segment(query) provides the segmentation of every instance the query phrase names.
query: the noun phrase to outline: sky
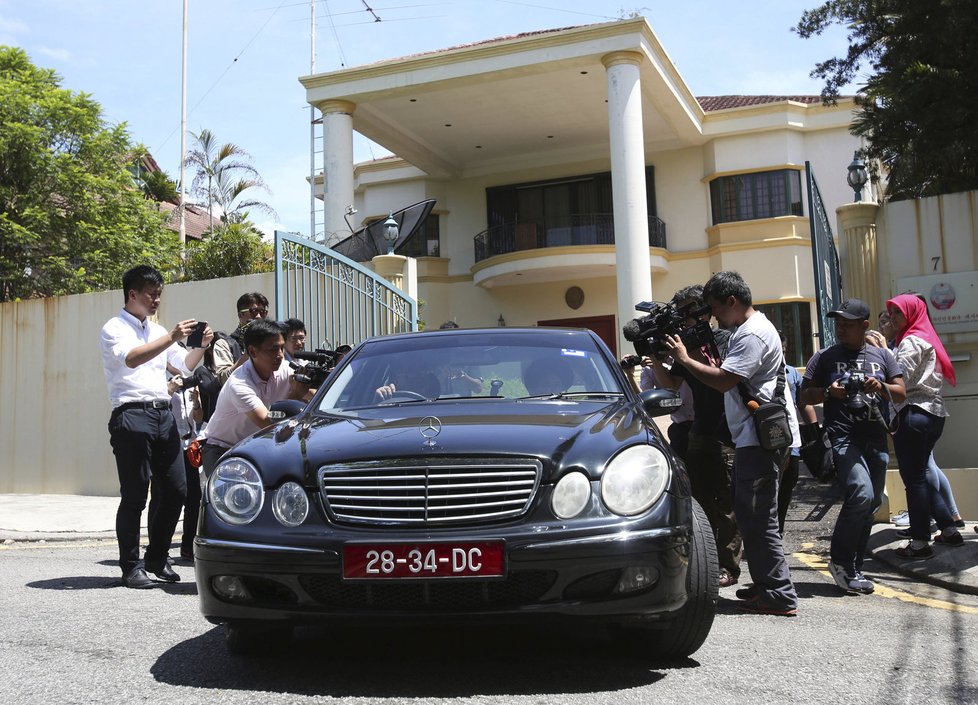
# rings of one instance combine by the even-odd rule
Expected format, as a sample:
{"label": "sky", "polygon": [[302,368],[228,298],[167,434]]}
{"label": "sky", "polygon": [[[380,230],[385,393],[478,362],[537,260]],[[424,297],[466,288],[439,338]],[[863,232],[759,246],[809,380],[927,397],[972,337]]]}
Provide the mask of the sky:
{"label": "sky", "polygon": [[[643,0],[647,5],[620,4],[606,0],[316,0],[316,72],[323,72],[530,31],[598,23],[638,14],[645,16],[694,95],[757,94],[819,94],[822,85],[808,75],[818,61],[843,54],[847,46],[844,30],[835,26],[820,37],[804,40],[791,31],[804,11],[819,5],[822,0]],[[283,230],[304,233],[309,231],[310,112],[298,77],[309,74],[312,62],[310,0],[188,0],[187,129],[195,133],[207,127],[221,143],[231,142],[245,149],[272,192],[256,195],[277,210],[278,219],[253,212],[253,219],[263,231]],[[36,65],[55,70],[63,79],[61,87],[90,94],[102,107],[108,123],[125,123],[134,141],[144,144],[171,178],[179,175],[183,1],[169,0],[0,0],[0,44],[23,47]],[[389,154],[362,137],[353,144],[356,162]]]}

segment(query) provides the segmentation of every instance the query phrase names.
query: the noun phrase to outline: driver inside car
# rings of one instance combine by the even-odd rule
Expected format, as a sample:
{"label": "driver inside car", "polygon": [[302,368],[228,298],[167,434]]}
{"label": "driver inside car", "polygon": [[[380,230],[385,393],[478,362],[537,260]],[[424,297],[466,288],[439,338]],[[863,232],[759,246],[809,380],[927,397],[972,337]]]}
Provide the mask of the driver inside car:
{"label": "driver inside car", "polygon": [[436,375],[429,371],[406,365],[396,365],[391,368],[388,382],[375,390],[375,402],[385,402],[400,393],[403,398],[417,398],[434,399],[441,395],[441,385]]}

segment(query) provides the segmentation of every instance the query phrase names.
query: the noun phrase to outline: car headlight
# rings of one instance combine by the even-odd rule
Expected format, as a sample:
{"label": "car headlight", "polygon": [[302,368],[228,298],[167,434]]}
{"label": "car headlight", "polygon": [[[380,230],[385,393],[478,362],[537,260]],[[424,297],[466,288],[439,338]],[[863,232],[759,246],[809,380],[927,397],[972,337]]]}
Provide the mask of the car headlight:
{"label": "car headlight", "polygon": [[601,495],[604,503],[610,511],[623,516],[632,516],[645,511],[657,501],[667,487],[670,476],[670,467],[668,461],[662,452],[653,446],[630,446],[613,459],[603,473],[601,481]]}
{"label": "car headlight", "polygon": [[569,519],[578,515],[588,504],[591,494],[591,485],[589,479],[582,472],[570,472],[562,477],[555,486],[552,494],[551,503],[554,514],[561,519]]}
{"label": "car headlight", "polygon": [[273,514],[278,521],[285,526],[296,527],[303,523],[309,512],[309,501],[304,488],[297,483],[291,481],[283,484],[275,493],[272,505]]}
{"label": "car headlight", "polygon": [[261,510],[264,500],[264,491],[260,475],[252,464],[242,458],[230,458],[218,464],[208,484],[208,497],[219,517],[227,523],[241,525],[251,522]]}

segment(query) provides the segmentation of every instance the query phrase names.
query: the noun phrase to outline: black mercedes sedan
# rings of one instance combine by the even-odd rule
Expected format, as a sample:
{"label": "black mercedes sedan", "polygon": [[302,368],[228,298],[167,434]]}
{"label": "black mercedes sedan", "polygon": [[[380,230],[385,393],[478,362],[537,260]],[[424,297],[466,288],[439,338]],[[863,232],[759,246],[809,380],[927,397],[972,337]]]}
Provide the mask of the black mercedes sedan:
{"label": "black mercedes sedan", "polygon": [[609,349],[589,330],[501,328],[423,332],[367,340],[348,353],[307,405],[280,403],[289,417],[241,442],[224,456],[207,482],[195,551],[196,575],[202,613],[209,622],[226,624],[229,649],[238,652],[267,648],[270,639],[288,638],[294,625],[343,620],[396,620],[568,619],[602,621],[651,657],[678,658],[695,653],[710,632],[718,597],[717,557],[713,537],[702,509],[691,499],[688,475],[652,420],[678,406],[678,396],[664,389],[635,393]]}

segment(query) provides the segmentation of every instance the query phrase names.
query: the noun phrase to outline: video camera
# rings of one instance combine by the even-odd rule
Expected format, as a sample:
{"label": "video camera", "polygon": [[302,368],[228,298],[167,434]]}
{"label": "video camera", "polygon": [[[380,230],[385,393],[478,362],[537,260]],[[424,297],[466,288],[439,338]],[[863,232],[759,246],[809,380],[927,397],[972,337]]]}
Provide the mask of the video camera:
{"label": "video camera", "polygon": [[[680,306],[672,302],[664,303],[651,301],[638,303],[635,307],[637,311],[647,312],[646,316],[629,321],[623,328],[623,334],[626,340],[632,342],[638,356],[649,357],[667,351],[664,339],[666,335],[678,336],[687,348],[696,349],[708,345],[714,355],[718,357],[712,329],[707,321],[700,320],[701,316],[710,312],[710,306],[692,300]],[[696,324],[687,326],[688,319],[696,319]]]}
{"label": "video camera", "polygon": [[290,361],[290,365],[294,371],[293,377],[299,382],[312,388],[317,388],[321,386],[343,354],[332,350],[318,349],[310,352],[298,351],[292,355],[297,359],[307,361],[303,366]]}

